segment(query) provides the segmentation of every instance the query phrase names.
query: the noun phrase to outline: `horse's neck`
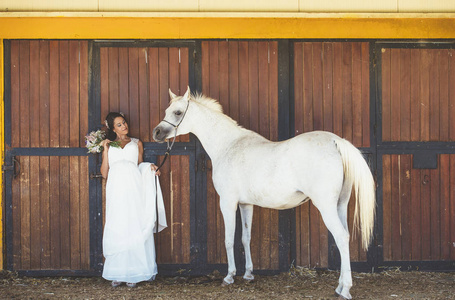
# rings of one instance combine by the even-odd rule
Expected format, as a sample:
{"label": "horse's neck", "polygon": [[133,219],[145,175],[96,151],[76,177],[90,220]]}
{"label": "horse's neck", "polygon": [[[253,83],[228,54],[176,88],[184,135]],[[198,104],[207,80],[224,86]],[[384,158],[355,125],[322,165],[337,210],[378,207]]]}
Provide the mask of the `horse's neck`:
{"label": "horse's neck", "polygon": [[204,148],[212,160],[213,161],[217,160],[217,158],[224,155],[226,149],[238,139],[248,132],[236,124],[226,115],[211,111],[211,110],[199,105],[197,109],[198,113],[194,115],[195,120],[193,123],[192,133],[196,135],[202,144]]}

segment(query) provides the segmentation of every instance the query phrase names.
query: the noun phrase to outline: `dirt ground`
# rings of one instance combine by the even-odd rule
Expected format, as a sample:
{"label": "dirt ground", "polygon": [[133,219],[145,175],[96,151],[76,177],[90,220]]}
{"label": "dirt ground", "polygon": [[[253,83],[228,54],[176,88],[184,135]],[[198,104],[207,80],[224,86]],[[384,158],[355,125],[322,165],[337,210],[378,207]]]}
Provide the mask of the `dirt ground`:
{"label": "dirt ground", "polygon": [[[247,283],[239,276],[234,284],[226,287],[221,287],[222,275],[216,272],[206,276],[196,277],[159,277],[153,282],[140,283],[136,288],[129,288],[124,285],[113,289],[109,282],[99,277],[66,277],[42,278],[20,277],[13,273],[5,271],[0,272],[0,299],[335,299],[334,290],[337,284],[339,273],[335,271],[317,271],[304,268],[293,268],[288,272],[273,276],[257,276],[253,282]],[[398,269],[393,268],[379,273],[353,273],[353,281],[354,285],[351,290],[354,299],[455,299],[455,273],[409,272],[402,272]]]}

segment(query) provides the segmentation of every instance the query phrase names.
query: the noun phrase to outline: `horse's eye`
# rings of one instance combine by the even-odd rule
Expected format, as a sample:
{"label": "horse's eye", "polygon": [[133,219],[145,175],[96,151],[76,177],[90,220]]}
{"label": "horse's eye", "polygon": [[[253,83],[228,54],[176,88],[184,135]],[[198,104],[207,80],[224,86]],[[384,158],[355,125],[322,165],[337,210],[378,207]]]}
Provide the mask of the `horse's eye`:
{"label": "horse's eye", "polygon": [[177,116],[179,116],[183,113],[180,111],[176,111],[175,114]]}

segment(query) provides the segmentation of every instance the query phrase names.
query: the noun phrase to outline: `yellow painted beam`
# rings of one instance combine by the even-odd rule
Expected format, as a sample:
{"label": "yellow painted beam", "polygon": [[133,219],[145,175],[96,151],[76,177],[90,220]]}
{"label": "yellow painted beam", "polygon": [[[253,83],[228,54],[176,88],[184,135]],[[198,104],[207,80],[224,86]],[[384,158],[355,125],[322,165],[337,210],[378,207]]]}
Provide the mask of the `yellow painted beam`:
{"label": "yellow painted beam", "polygon": [[455,14],[328,14],[264,13],[250,14],[240,13],[236,14],[216,13],[183,13],[165,14],[161,13],[113,14],[86,13],[82,14],[61,14],[51,13],[31,14],[16,14],[0,13],[0,38],[7,39],[213,39],[220,38],[225,39],[285,38],[296,39],[303,38],[326,39],[338,38],[347,39],[448,39],[455,38]]}

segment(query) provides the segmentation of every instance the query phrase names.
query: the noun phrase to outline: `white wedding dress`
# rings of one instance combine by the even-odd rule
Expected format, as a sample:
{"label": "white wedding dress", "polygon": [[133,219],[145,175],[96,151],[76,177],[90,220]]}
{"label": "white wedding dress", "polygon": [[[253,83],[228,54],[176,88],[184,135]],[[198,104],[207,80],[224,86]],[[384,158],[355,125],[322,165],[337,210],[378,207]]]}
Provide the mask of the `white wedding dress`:
{"label": "white wedding dress", "polygon": [[[106,279],[133,283],[153,279],[157,273],[157,269],[154,238],[156,218],[156,199],[158,199],[158,232],[167,227],[163,200],[159,180],[155,189],[155,173],[151,170],[150,163],[141,163],[138,167],[138,139],[132,138],[130,142],[123,148],[110,147],[108,151],[109,169],[106,187],[106,220],[103,237],[103,252],[105,259],[102,277]],[[156,197],[156,190],[159,196]]]}

